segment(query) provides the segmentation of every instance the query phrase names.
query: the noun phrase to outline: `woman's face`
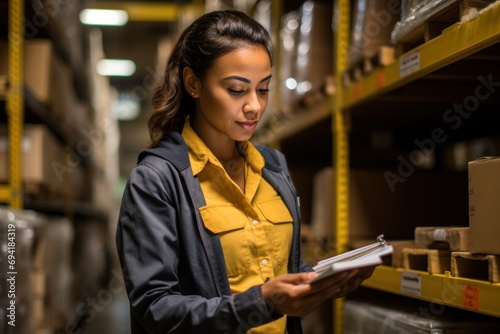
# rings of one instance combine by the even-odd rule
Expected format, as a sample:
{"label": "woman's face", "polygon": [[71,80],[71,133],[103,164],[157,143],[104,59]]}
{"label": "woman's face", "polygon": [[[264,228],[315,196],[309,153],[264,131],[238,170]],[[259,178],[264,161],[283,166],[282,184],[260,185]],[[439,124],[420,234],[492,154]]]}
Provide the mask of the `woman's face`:
{"label": "woman's face", "polygon": [[223,140],[227,138],[236,141],[246,141],[251,137],[261,117],[267,106],[271,76],[271,68],[270,59],[266,49],[260,46],[246,46],[235,50],[220,57],[206,73],[206,77],[198,82],[196,109],[194,120],[195,126],[203,131],[204,135],[216,136]]}

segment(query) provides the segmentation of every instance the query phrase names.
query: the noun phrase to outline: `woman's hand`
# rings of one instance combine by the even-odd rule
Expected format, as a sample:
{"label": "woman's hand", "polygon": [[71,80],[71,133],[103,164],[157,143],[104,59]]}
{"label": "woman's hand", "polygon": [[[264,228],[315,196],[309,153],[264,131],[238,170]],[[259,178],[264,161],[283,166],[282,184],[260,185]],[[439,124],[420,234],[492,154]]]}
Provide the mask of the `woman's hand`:
{"label": "woman's hand", "polygon": [[361,284],[363,281],[371,277],[376,266],[373,266],[369,267],[361,268],[357,269],[357,274],[354,275],[347,283],[342,286],[338,294],[334,295],[333,298],[339,298],[344,297],[349,293],[356,290]]}
{"label": "woman's hand", "polygon": [[375,267],[367,267],[369,268],[357,269],[343,272],[313,283],[310,282],[318,275],[313,272],[308,273],[288,274],[277,277],[262,285],[262,294],[272,312],[294,316],[304,316],[312,311],[326,300],[334,298],[340,298],[357,289],[364,280],[370,277]]}

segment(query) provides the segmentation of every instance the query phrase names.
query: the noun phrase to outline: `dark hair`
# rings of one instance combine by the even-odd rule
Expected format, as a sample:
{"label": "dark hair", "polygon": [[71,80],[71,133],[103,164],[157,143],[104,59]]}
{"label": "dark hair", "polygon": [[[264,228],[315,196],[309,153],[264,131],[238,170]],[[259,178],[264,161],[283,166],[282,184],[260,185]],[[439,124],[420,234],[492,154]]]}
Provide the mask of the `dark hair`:
{"label": "dark hair", "polygon": [[271,65],[273,61],[273,53],[271,40],[268,32],[262,25],[242,12],[231,10],[224,10],[207,13],[197,19],[183,31],[175,45],[169,58],[161,81],[155,90],[152,101],[153,112],[148,121],[151,142],[150,147],[156,146],[164,136],[173,131],[181,131],[187,116],[194,114],[195,104],[194,100],[185,89],[183,82],[183,70],[186,66],[190,67],[198,78],[202,79],[208,70],[218,58],[236,49],[249,45],[259,45],[265,48],[269,54]]}

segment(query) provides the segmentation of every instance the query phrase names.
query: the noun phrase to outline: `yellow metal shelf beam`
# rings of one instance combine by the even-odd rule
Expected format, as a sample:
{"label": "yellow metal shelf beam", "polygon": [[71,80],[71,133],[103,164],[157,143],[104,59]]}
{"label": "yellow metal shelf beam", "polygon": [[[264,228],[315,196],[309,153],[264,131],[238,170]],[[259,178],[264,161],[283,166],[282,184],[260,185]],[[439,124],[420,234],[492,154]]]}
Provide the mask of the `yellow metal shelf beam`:
{"label": "yellow metal shelf beam", "polygon": [[10,201],[10,188],[7,186],[1,186],[0,189],[0,203],[6,203]]}
{"label": "yellow metal shelf beam", "polygon": [[500,41],[500,6],[497,5],[481,14],[475,19],[465,23],[457,23],[444,30],[441,35],[404,54],[393,63],[375,71],[348,87],[344,87],[343,94],[343,108],[348,108],[395,89],[407,83],[422,77],[434,71],[479,51]]}
{"label": "yellow metal shelf beam", "polygon": [[91,2],[86,8],[105,9],[118,9],[127,11],[129,17],[129,21],[158,22],[170,22],[179,20],[179,18],[192,17],[196,17],[204,12],[204,6],[201,4],[182,5],[173,3],[139,2]]}
{"label": "yellow metal shelf beam", "polygon": [[[407,270],[385,266],[378,266],[371,278],[364,282],[363,286],[383,291],[418,299],[423,300],[476,312],[497,317],[500,317],[500,284],[495,284],[484,281],[451,276],[449,272],[442,274],[430,274],[426,272]],[[419,276],[421,281],[421,286],[418,294],[409,293],[402,291],[402,286],[401,281],[403,272]]]}
{"label": "yellow metal shelf beam", "polygon": [[306,111],[304,110],[288,116],[289,118],[284,120],[273,133],[273,142],[280,142],[297,134],[328,118],[332,113],[334,102],[334,97],[328,97],[325,101],[311,108]]}

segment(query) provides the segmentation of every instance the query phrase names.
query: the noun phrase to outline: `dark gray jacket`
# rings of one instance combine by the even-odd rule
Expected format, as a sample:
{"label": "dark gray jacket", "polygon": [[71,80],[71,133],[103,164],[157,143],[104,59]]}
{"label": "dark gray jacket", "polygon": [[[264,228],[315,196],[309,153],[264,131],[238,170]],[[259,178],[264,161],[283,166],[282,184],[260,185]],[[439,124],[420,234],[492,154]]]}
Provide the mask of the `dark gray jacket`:
{"label": "dark gray jacket", "polygon": [[[231,295],[225,267],[224,257],[218,235],[205,228],[198,209],[206,204],[198,180],[192,173],[186,145],[180,133],[172,133],[155,148],[143,151],[139,156],[138,164],[132,171],[122,201],[116,237],[118,251],[131,307],[132,334],[148,333],[243,333],[250,328],[270,322],[281,315],[270,312],[273,306],[266,305],[258,285],[245,292]],[[290,179],[284,156],[277,151],[264,147],[257,147],[265,159],[262,175],[280,194],[294,219],[294,229],[288,267],[290,273],[312,270],[310,266],[302,263],[300,248],[300,213],[299,200]],[[302,333],[299,318],[288,317],[288,334]]]}

